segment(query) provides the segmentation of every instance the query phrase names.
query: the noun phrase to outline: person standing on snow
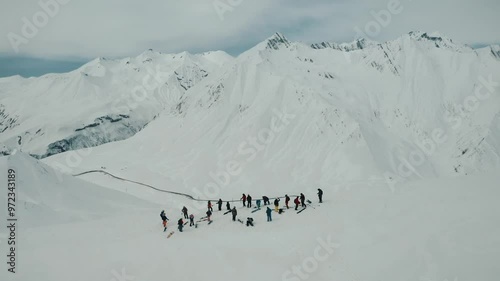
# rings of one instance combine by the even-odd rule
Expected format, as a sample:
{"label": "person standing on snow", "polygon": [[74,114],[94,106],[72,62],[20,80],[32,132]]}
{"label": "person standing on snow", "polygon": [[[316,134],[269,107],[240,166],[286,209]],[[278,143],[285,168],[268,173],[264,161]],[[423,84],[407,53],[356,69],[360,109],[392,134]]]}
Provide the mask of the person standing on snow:
{"label": "person standing on snow", "polygon": [[231,209],[229,201],[226,203],[227,212],[228,211],[232,210]]}
{"label": "person standing on snow", "polygon": [[291,200],[289,196],[287,195],[285,195],[285,200],[286,208],[289,209],[289,201]]}
{"label": "person standing on snow", "polygon": [[253,218],[248,217],[247,220],[246,226],[248,227],[249,226],[254,226],[253,223]]}
{"label": "person standing on snow", "polygon": [[280,199],[278,198],[277,197],[274,201],[275,211],[278,212],[279,210],[279,205]]}
{"label": "person standing on snow", "polygon": [[305,200],[305,196],[302,192],[300,195],[300,199],[302,207],[306,207]]}
{"label": "person standing on snow", "polygon": [[221,211],[222,210],[222,206],[223,202],[221,199],[219,199],[217,205],[218,203],[218,210]]}
{"label": "person standing on snow", "polygon": [[166,231],[167,227],[167,221],[170,220],[166,217],[165,212],[163,209],[161,213],[160,214],[160,215],[162,219],[164,228],[164,232]]}
{"label": "person standing on snow", "polygon": [[209,211],[213,212],[212,204],[211,201],[208,201],[207,206]]}
{"label": "person standing on snow", "polygon": [[190,227],[194,225],[195,225],[194,220],[194,216],[192,213],[189,217],[190,221]]}
{"label": "person standing on snow", "polygon": [[182,217],[180,220],[179,218],[178,224],[178,228],[180,232],[183,232],[183,227],[184,223]]}
{"label": "person standing on snow", "polygon": [[296,210],[298,210],[298,207],[300,203],[299,197],[298,196],[294,199],[295,209]]}
{"label": "person standing on snow", "polygon": [[252,198],[249,193],[247,196],[247,203],[248,201],[247,206],[249,208],[251,208]]}
{"label": "person standing on snow", "polygon": [[318,190],[319,203],[322,203],[323,192],[319,187]]}
{"label": "person standing on snow", "polygon": [[206,213],[207,217],[207,219],[210,223],[211,220],[211,217],[212,213],[209,209]]}
{"label": "person standing on snow", "polygon": [[272,221],[272,208],[271,210],[268,206],[266,212],[267,216],[267,220],[268,222]]}
{"label": "person standing on snow", "polygon": [[243,207],[247,206],[246,205],[247,197],[244,193],[242,197],[243,198],[239,199],[243,201]]}
{"label": "person standing on snow", "polygon": [[182,212],[184,216],[185,219],[188,219],[188,209],[184,206],[182,210]]}
{"label": "person standing on snow", "polygon": [[259,210],[261,205],[261,200],[259,199],[256,200],[256,205]]}
{"label": "person standing on snow", "polygon": [[232,211],[231,209],[232,216],[232,220],[235,221],[236,221],[237,212],[236,207],[233,207]]}

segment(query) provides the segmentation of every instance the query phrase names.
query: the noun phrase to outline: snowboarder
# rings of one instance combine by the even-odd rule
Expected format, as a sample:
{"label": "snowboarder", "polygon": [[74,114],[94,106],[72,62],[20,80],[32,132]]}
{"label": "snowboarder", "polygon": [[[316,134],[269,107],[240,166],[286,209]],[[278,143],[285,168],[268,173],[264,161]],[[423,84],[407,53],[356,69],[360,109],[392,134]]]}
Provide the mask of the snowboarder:
{"label": "snowboarder", "polygon": [[260,209],[261,201],[262,200],[258,199],[256,201],[256,205],[258,209]]}
{"label": "snowboarder", "polygon": [[251,208],[252,198],[248,193],[247,198],[247,207],[250,208]]}
{"label": "snowboarder", "polygon": [[221,199],[219,199],[217,205],[218,203],[218,210],[221,211],[222,210],[222,206],[223,202]]}
{"label": "snowboarder", "polygon": [[190,227],[194,225],[195,225],[194,220],[194,216],[192,213],[189,217],[190,221]]}
{"label": "snowboarder", "polygon": [[285,195],[285,200],[286,208],[289,209],[289,201],[291,200],[289,196],[287,195]]}
{"label": "snowboarder", "polygon": [[182,213],[183,213],[185,219],[188,219],[188,209],[184,206],[182,209]]}
{"label": "snowboarder", "polygon": [[267,220],[268,222],[272,221],[272,208],[271,210],[268,206],[266,212],[267,216]]}
{"label": "snowboarder", "polygon": [[233,207],[232,212],[231,210],[232,216],[232,220],[235,221],[236,221],[237,212],[236,207]]}
{"label": "snowboarder", "polygon": [[323,192],[322,189],[318,188],[318,191],[319,203],[322,203]]}
{"label": "snowboarder", "polygon": [[263,199],[264,207],[266,205],[270,205],[270,201],[268,197],[267,196],[263,196],[262,199]]}
{"label": "snowboarder", "polygon": [[243,198],[239,199],[243,201],[243,207],[247,206],[246,205],[247,197],[244,193],[242,197]]}
{"label": "snowboarder", "polygon": [[183,227],[184,223],[182,217],[180,220],[179,218],[178,224],[178,228],[180,232],[183,232]]}
{"label": "snowboarder", "polygon": [[280,200],[281,199],[277,198],[274,200],[275,211],[278,212],[279,208],[279,204]]}
{"label": "snowboarder", "polygon": [[229,201],[226,203],[226,207],[229,212],[231,209]]}
{"label": "snowboarder", "polygon": [[207,217],[207,219],[210,223],[211,220],[211,217],[212,213],[209,209],[206,213]]}
{"label": "snowboarder", "polygon": [[306,207],[305,200],[305,196],[302,192],[300,195],[300,199],[302,207]]}
{"label": "snowboarder", "polygon": [[211,201],[208,201],[207,206],[209,211],[213,212],[212,204]]}
{"label": "snowboarder", "polygon": [[253,218],[248,217],[247,220],[247,224],[246,222],[247,227],[250,226],[254,226],[253,223]]}
{"label": "snowboarder", "polygon": [[295,206],[295,210],[297,210],[300,203],[299,197],[297,196],[294,201]]}
{"label": "snowboarder", "polygon": [[166,231],[167,227],[167,221],[170,220],[166,217],[165,212],[163,209],[161,213],[160,212],[160,216],[161,216],[164,228],[164,232]]}

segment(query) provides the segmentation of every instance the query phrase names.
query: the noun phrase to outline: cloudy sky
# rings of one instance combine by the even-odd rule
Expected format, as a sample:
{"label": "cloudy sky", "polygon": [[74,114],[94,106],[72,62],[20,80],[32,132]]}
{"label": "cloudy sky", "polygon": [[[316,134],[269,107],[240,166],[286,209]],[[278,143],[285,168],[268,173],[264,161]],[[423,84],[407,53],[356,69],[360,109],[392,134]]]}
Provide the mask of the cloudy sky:
{"label": "cloudy sky", "polygon": [[69,70],[95,57],[115,57],[134,56],[149,48],[164,52],[224,50],[235,56],[279,31],[292,40],[310,43],[323,41],[348,42],[360,36],[355,31],[372,27],[377,18],[376,14],[390,14],[390,18],[379,19],[379,30],[374,29],[364,36],[377,41],[392,40],[412,30],[437,31],[461,43],[477,46],[500,43],[500,0],[307,0],[142,0],[2,0],[0,6],[0,76],[19,74],[26,76]]}

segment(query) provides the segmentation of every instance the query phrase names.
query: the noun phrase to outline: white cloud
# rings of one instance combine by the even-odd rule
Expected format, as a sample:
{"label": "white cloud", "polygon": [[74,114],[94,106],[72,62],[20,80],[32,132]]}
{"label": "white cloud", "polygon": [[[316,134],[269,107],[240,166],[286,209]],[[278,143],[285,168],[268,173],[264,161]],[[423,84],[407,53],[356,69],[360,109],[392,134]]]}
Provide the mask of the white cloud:
{"label": "white cloud", "polygon": [[[40,56],[80,56],[84,57],[136,55],[148,48],[169,52],[177,52],[183,50],[200,51],[214,49],[241,49],[257,43],[279,30],[292,39],[309,42],[326,41],[349,41],[355,38],[354,27],[362,27],[374,18],[369,12],[384,9],[390,0],[339,0],[321,0],[311,1],[289,0],[217,0],[223,2],[242,3],[225,13],[223,22],[212,5],[215,0],[189,0],[185,1],[157,0],[136,1],[132,0],[111,0],[107,1],[91,0],[81,1],[69,0],[38,34],[27,43],[19,46],[21,54]],[[429,0],[400,0],[405,10],[400,14],[394,16],[390,24],[381,31],[376,40],[392,39],[412,30],[438,31],[458,41],[465,43],[489,43],[500,42],[500,33],[498,33],[500,2],[496,0],[480,0],[476,1],[450,0],[433,1]],[[0,32],[3,36],[0,42],[0,52],[14,53],[6,34],[13,32],[21,35],[22,17],[32,18],[35,12],[40,11],[38,1],[3,1],[0,5]]]}

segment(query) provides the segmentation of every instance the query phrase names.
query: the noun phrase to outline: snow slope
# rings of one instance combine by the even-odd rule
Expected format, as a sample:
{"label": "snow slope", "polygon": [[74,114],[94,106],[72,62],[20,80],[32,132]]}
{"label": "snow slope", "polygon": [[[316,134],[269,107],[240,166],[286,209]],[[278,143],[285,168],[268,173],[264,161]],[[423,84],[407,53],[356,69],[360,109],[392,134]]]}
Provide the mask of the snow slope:
{"label": "snow slope", "polygon": [[[18,198],[27,202],[28,198],[40,201],[39,187],[46,197],[61,197],[61,201],[51,200],[45,203],[54,213],[47,214],[27,205],[20,204],[18,239],[18,272],[14,277],[1,270],[0,275],[1,280],[204,280],[211,277],[220,280],[320,280],[407,280],[411,281],[434,280],[497,280],[500,273],[497,262],[500,257],[500,215],[498,183],[500,179],[497,173],[463,176],[453,179],[426,180],[403,185],[393,193],[384,185],[360,185],[347,189],[325,188],[325,199],[321,207],[316,203],[300,214],[290,210],[281,215],[273,213],[273,222],[266,222],[263,210],[252,214],[238,203],[238,217],[244,220],[251,215],[255,220],[255,227],[249,228],[215,211],[213,224],[200,223],[197,229],[186,226],[184,233],[175,232],[169,240],[163,231],[158,214],[162,208],[152,202],[146,206],[137,198],[133,206],[129,197],[64,176],[64,192],[62,186],[50,187],[59,181],[55,171],[24,155],[16,154],[1,158],[1,169],[5,170],[7,165],[18,169]],[[163,201],[170,220],[169,231],[175,229],[174,224],[180,216],[180,206],[185,205],[199,218],[203,213],[182,197],[158,194],[150,197],[151,201]],[[128,185],[107,178],[100,180],[146,197],[149,192],[140,186]],[[82,219],[58,220],[67,216],[66,204],[74,204]],[[149,174],[133,179],[147,183],[153,180]],[[289,190],[288,185],[275,186],[274,191],[283,193]],[[6,229],[1,228],[2,252],[5,248]],[[97,175],[87,175],[84,179],[97,181]],[[240,189],[220,195],[225,199]],[[315,202],[314,192],[305,194]],[[6,180],[3,172],[1,181]],[[119,213],[111,212],[120,209]]]}

